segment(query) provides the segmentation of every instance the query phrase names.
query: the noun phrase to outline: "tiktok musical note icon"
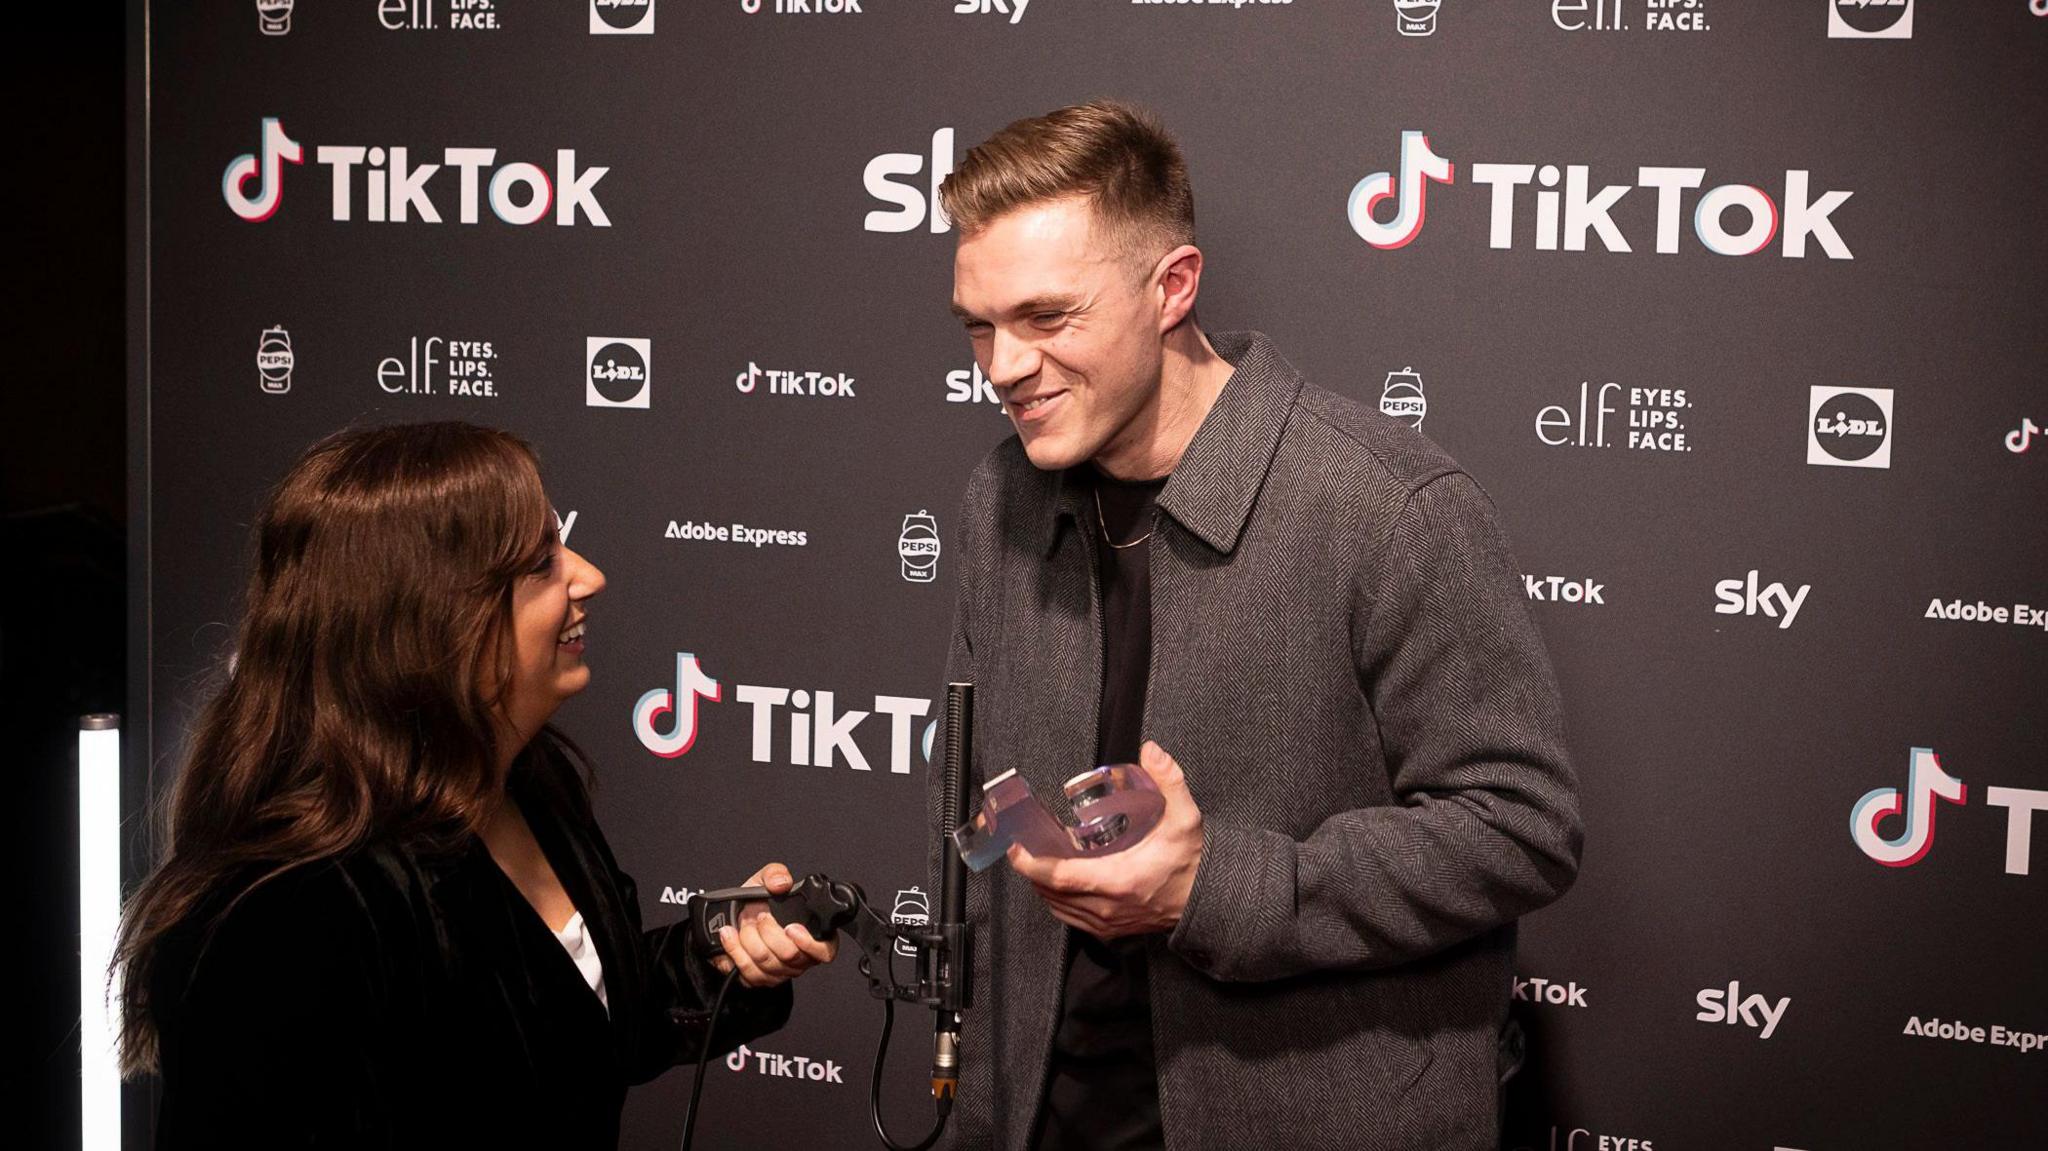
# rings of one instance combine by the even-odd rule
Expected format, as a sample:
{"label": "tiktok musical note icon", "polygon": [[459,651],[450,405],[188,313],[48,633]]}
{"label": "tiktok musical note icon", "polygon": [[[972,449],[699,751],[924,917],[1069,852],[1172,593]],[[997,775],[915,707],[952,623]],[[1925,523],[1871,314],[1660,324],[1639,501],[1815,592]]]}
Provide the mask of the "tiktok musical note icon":
{"label": "tiktok musical note icon", "polygon": [[[1963,781],[1945,772],[1931,748],[1912,748],[1905,791],[1894,788],[1878,788],[1864,795],[1852,808],[1851,831],[1854,842],[1870,858],[1889,867],[1908,866],[1918,861],[1931,848],[1934,832],[1936,798],[1960,805],[1966,801],[1967,789]],[[1903,824],[1894,838],[1885,839],[1877,828],[1882,821],[1903,816]]]}
{"label": "tiktok musical note icon", "polygon": [[2023,419],[2021,426],[2008,433],[2004,440],[2007,450],[2016,454],[2022,454],[2028,451],[2032,436],[2041,432],[2042,428],[2029,419]]}
{"label": "tiktok musical note icon", "polygon": [[[1455,164],[1434,152],[1426,135],[1419,131],[1403,131],[1398,179],[1392,171],[1370,174],[1355,185],[1347,201],[1347,216],[1355,232],[1373,247],[1384,250],[1402,248],[1416,237],[1426,218],[1426,197],[1428,182],[1454,183]],[[1397,210],[1393,219],[1382,223],[1372,213],[1380,201],[1394,197]]]}

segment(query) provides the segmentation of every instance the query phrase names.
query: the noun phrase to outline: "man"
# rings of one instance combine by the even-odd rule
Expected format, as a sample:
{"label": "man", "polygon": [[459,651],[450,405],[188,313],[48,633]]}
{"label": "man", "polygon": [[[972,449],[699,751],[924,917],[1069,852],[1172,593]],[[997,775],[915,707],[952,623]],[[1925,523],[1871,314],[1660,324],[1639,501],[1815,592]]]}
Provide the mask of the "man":
{"label": "man", "polygon": [[1012,124],[972,151],[941,189],[958,236],[953,307],[1016,429],[973,473],[957,523],[960,584],[947,678],[976,683],[976,763],[983,780],[1014,768],[1044,797],[1095,763],[1140,761],[1168,798],[1164,819],[1139,845],[1107,857],[1053,862],[1021,852],[969,885],[979,958],[953,1137],[963,1147],[1031,1148],[1318,1148],[1456,1151],[1496,1146],[1515,918],[1558,897],[1575,876],[1581,836],[1556,687],[1487,496],[1447,455],[1407,426],[1304,382],[1259,333],[1204,333],[1194,317],[1204,258],[1194,243],[1192,196],[1178,148],[1151,117],[1099,101]]}

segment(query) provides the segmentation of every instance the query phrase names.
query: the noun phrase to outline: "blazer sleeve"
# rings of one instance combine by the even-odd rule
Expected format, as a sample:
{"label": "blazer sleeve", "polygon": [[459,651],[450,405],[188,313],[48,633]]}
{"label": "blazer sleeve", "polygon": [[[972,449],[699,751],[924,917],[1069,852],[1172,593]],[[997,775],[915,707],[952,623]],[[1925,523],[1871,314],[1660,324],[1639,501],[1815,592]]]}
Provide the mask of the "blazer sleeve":
{"label": "blazer sleeve", "polygon": [[1566,754],[1561,701],[1552,669],[1522,598],[1515,565],[1489,499],[1469,476],[1450,471],[1412,492],[1374,555],[1362,560],[1353,625],[1353,660],[1378,728],[1394,803],[1335,813],[1301,842],[1279,831],[1206,822],[1204,852],[1191,898],[1170,945],[1193,965],[1218,980],[1268,980],[1321,969],[1383,967],[1415,960],[1512,921],[1560,896],[1575,877],[1583,841],[1574,774]]}
{"label": "blazer sleeve", "polygon": [[[707,1030],[712,1027],[711,1010],[725,977],[710,962],[691,953],[687,923],[682,921],[645,931],[641,926],[637,886],[630,876],[618,869],[607,848],[601,855],[613,874],[634,939],[638,939],[647,992],[638,1006],[641,1016],[626,1068],[629,1083],[645,1083],[676,1064],[696,1062],[703,1050]],[[725,1056],[746,1042],[781,1028],[788,1022],[793,1006],[793,989],[789,981],[772,988],[751,988],[736,979],[726,997],[711,1039],[711,1056]]]}
{"label": "blazer sleeve", "polygon": [[310,875],[289,873],[251,890],[210,933],[194,930],[198,942],[157,975],[160,1055],[165,1091],[158,1146],[222,1148],[382,1148],[394,1144],[394,1118],[386,1109],[396,1068],[391,1061],[391,970],[369,902],[342,868],[317,864]]}

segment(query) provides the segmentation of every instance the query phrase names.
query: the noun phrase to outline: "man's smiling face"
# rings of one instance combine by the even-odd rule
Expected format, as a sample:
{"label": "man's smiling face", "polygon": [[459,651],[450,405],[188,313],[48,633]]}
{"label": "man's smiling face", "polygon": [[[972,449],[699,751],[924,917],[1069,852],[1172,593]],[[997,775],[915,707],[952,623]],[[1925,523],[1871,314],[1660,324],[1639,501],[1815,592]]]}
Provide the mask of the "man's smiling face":
{"label": "man's smiling face", "polygon": [[1020,206],[958,241],[952,310],[964,323],[978,363],[997,391],[1033,465],[1055,471],[1116,452],[1157,405],[1163,356],[1157,308],[1146,307],[1151,276],[1142,274],[1097,217],[1088,198],[1078,196]]}

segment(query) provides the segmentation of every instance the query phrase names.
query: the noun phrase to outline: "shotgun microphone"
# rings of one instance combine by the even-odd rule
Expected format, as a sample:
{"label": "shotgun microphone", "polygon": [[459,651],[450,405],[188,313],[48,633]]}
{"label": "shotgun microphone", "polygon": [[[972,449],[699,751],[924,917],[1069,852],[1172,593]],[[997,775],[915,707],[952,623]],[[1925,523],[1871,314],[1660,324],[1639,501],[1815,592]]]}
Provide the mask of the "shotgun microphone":
{"label": "shotgun microphone", "polygon": [[942,763],[939,848],[942,861],[938,931],[948,944],[933,953],[935,983],[954,992],[936,1012],[932,1077],[934,1099],[943,1112],[949,1110],[959,1084],[961,1009],[969,1006],[971,982],[970,937],[966,928],[966,863],[954,846],[954,831],[967,820],[967,788],[972,769],[972,684],[954,683],[947,685],[944,716],[945,752]]}

